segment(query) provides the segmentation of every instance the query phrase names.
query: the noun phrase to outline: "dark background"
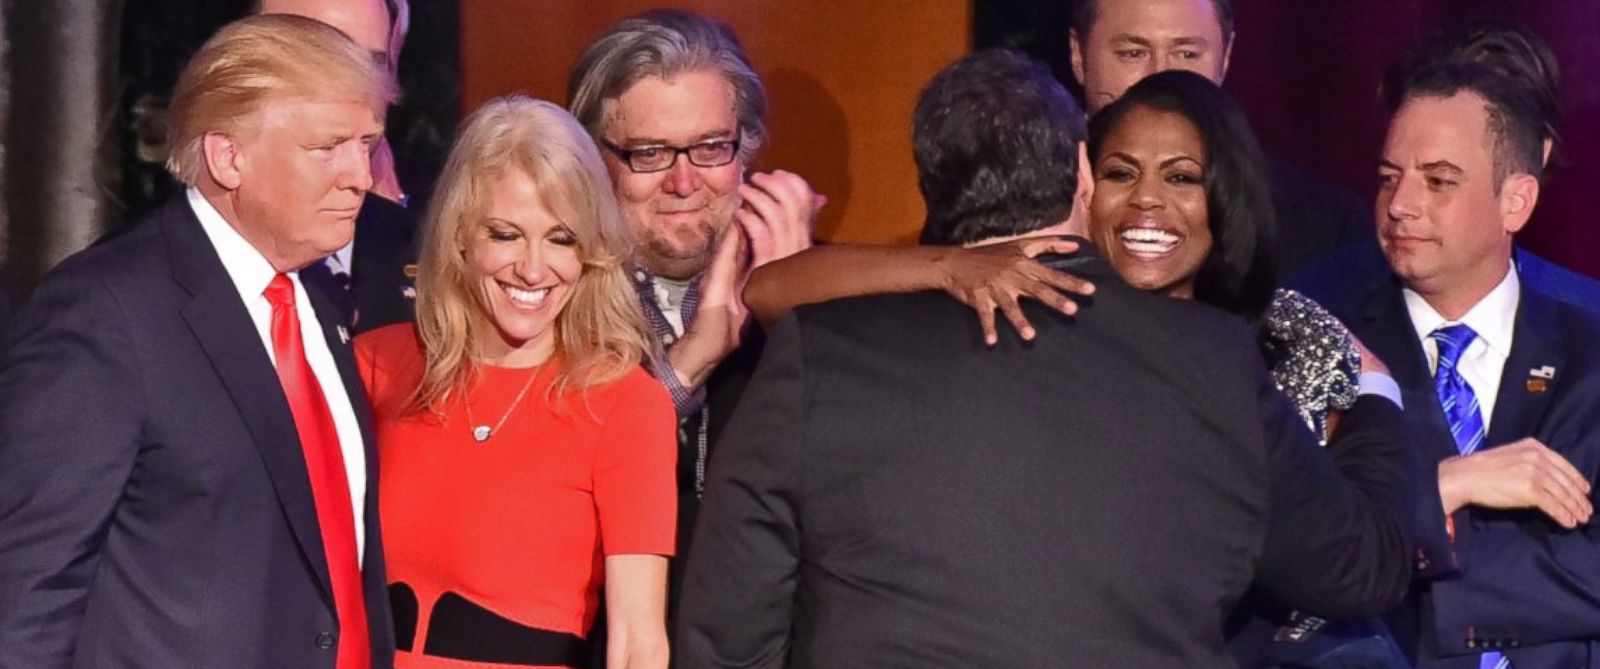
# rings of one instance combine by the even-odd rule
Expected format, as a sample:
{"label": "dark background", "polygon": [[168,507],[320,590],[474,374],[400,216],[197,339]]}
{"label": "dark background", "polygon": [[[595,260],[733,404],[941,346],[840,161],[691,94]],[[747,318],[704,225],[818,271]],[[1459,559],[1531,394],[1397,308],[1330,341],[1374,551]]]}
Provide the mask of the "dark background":
{"label": "dark background", "polygon": [[[163,204],[179,188],[156,157],[164,156],[164,123],[160,117],[183,64],[211,34],[223,25],[248,13],[254,0],[126,0],[122,24],[119,116],[123,141],[121,205],[124,215],[136,216]],[[385,134],[393,145],[400,182],[415,202],[425,201],[446,156],[459,116],[459,14],[456,0],[416,0],[411,3],[411,28],[400,57],[399,74],[404,96],[399,105],[391,108]]]}
{"label": "dark background", "polygon": [[[1377,157],[1387,128],[1387,111],[1379,96],[1379,85],[1389,64],[1421,40],[1474,17],[1514,20],[1539,34],[1555,52],[1561,64],[1565,151],[1546,181],[1534,218],[1519,236],[1519,242],[1557,263],[1600,278],[1600,225],[1591,220],[1600,209],[1600,190],[1586,178],[1600,166],[1600,0],[1363,0],[1317,1],[1235,0],[1236,43],[1224,87],[1241,101],[1268,151],[1335,182],[1366,200],[1374,192]],[[1045,61],[1075,90],[1067,53],[1066,25],[1071,3],[1045,0],[976,0],[974,7],[974,47],[1005,45],[1020,48]]]}
{"label": "dark background", "polygon": [[[161,202],[176,189],[162,167],[165,102],[182,63],[218,26],[247,12],[251,0],[0,0],[4,12],[6,103],[3,116],[5,217],[0,223],[0,262],[25,289],[58,259]],[[1600,207],[1600,188],[1589,186],[1587,174],[1600,164],[1600,0],[1236,0],[1236,43],[1225,87],[1242,102],[1269,152],[1368,199],[1373,192],[1376,160],[1388,119],[1377,89],[1388,64],[1421,39],[1477,16],[1510,19],[1531,28],[1551,45],[1562,65],[1565,154],[1558,155],[1532,222],[1518,238],[1524,245],[1560,264],[1600,277],[1600,227],[1589,220]],[[401,59],[400,72],[405,98],[390,114],[388,131],[404,187],[414,196],[425,200],[462,112],[462,82],[480,73],[461,71],[475,39],[489,39],[463,28],[463,11],[478,0],[412,0],[412,29]],[[1005,45],[1021,48],[1049,63],[1073,89],[1066,44],[1070,0],[972,0],[970,36],[973,47]],[[696,0],[693,7],[719,15],[774,14],[838,22],[852,4],[825,0]],[[616,0],[519,0],[494,4],[517,24],[517,39],[539,40],[556,8],[588,12],[641,4]],[[894,26],[829,44],[787,42],[768,34],[768,49],[823,49],[809,61],[832,67],[882,67],[886,64],[822,58],[850,54],[855,40],[888,38]],[[832,230],[832,240],[877,227],[915,223],[915,216],[848,221],[863,230]],[[833,182],[887,174],[816,174],[843,208],[850,190]],[[810,150],[839,155],[841,147],[823,142]],[[586,41],[588,36],[556,35],[552,37]],[[493,68],[503,63],[479,62],[474,67]],[[965,35],[966,24],[949,28]]]}

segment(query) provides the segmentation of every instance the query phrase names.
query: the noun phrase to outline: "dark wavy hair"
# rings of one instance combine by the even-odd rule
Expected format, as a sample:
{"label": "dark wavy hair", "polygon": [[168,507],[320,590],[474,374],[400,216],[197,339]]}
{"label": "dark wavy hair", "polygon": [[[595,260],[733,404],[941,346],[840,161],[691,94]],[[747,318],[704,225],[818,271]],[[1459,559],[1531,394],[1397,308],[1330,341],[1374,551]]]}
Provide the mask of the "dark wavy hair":
{"label": "dark wavy hair", "polygon": [[1059,223],[1070,216],[1077,185],[1079,168],[1078,147],[1085,135],[1083,113],[1073,98],[1043,65],[1014,50],[992,49],[969,54],[938,73],[919,96],[913,118],[913,147],[920,189],[928,210],[920,241],[926,244],[957,244],[1028,232]]}
{"label": "dark wavy hair", "polygon": [[1418,46],[1395,64],[1386,75],[1384,94],[1391,111],[1397,110],[1423,78],[1438,76],[1441,64],[1476,63],[1505,78],[1506,83],[1522,88],[1525,96],[1534,103],[1542,141],[1549,140],[1552,146],[1550,167],[1560,162],[1563,139],[1560,131],[1562,119],[1559,97],[1561,75],[1558,60],[1548,45],[1533,32],[1520,25],[1502,20],[1478,19],[1453,28]]}
{"label": "dark wavy hair", "polygon": [[1187,71],[1164,71],[1141,80],[1116,101],[1101,110],[1089,123],[1089,149],[1091,160],[1098,162],[1107,136],[1122,123],[1130,110],[1140,108],[1175,113],[1187,119],[1197,130],[1206,149],[1204,185],[1212,247],[1196,276],[1195,299],[1258,322],[1272,302],[1277,281],[1273,252],[1276,247],[1275,213],[1268,189],[1263,153],[1243,111],[1228,95],[1206,77]]}

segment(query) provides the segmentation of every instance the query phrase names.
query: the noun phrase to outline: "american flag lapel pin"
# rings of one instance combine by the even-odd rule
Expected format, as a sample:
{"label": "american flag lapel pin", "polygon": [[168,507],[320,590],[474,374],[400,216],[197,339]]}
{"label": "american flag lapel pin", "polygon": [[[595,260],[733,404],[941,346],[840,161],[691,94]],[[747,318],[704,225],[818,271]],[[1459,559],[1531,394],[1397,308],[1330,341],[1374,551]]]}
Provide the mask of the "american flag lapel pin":
{"label": "american flag lapel pin", "polygon": [[1527,391],[1531,393],[1543,393],[1548,391],[1549,382],[1554,378],[1556,371],[1555,367],[1548,365],[1530,369],[1526,387]]}

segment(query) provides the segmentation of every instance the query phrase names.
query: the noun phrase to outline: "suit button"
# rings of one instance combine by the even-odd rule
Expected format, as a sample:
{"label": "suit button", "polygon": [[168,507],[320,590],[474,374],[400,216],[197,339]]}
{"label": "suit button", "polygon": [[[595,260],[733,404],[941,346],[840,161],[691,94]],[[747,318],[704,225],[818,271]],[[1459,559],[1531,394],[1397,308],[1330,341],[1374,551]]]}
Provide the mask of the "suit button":
{"label": "suit button", "polygon": [[1520,648],[1520,640],[1516,639],[1513,639],[1508,642],[1508,646],[1511,648]]}
{"label": "suit button", "polygon": [[1465,642],[1466,647],[1469,649],[1474,649],[1478,647],[1478,641],[1472,638],[1468,638]]}
{"label": "suit button", "polygon": [[332,649],[335,645],[336,637],[333,633],[327,632],[322,632],[317,635],[315,643],[319,649],[326,650]]}

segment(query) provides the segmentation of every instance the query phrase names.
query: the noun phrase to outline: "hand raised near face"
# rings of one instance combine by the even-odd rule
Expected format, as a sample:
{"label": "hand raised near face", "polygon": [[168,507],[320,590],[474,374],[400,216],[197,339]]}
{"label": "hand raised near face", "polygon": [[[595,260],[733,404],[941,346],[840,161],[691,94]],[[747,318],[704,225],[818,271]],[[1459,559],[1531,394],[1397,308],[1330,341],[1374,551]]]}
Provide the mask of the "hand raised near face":
{"label": "hand raised near face", "polygon": [[1448,459],[1440,463],[1438,470],[1440,496],[1447,514],[1469,505],[1497,509],[1538,509],[1564,527],[1570,529],[1587,522],[1593,513],[1590,482],[1565,458],[1535,438],[1525,438],[1516,442]]}
{"label": "hand raised near face", "polygon": [[752,269],[811,247],[815,217],[828,200],[814,191],[806,181],[794,173],[779,170],[771,173],[752,173],[747,182],[738,187],[744,204],[735,213],[736,220],[749,238]]}
{"label": "hand raised near face", "polygon": [[951,247],[941,263],[946,292],[977,312],[986,342],[992,346],[998,342],[995,311],[999,310],[1024,339],[1031,341],[1037,333],[1020,309],[1019,302],[1024,297],[1038,301],[1068,315],[1074,314],[1079,306],[1064,293],[1088,296],[1094,292],[1093,284],[1074,276],[1045,266],[1033,259],[1041,254],[1067,254],[1079,249],[1078,242],[1052,237],[1039,237],[971,248]]}
{"label": "hand raised near face", "polygon": [[729,226],[719,242],[716,252],[702,279],[699,300],[693,322],[679,342],[668,352],[668,359],[683,386],[691,389],[701,385],[721,361],[739,345],[743,328],[750,314],[741,298],[750,271],[748,241],[740,226]]}

